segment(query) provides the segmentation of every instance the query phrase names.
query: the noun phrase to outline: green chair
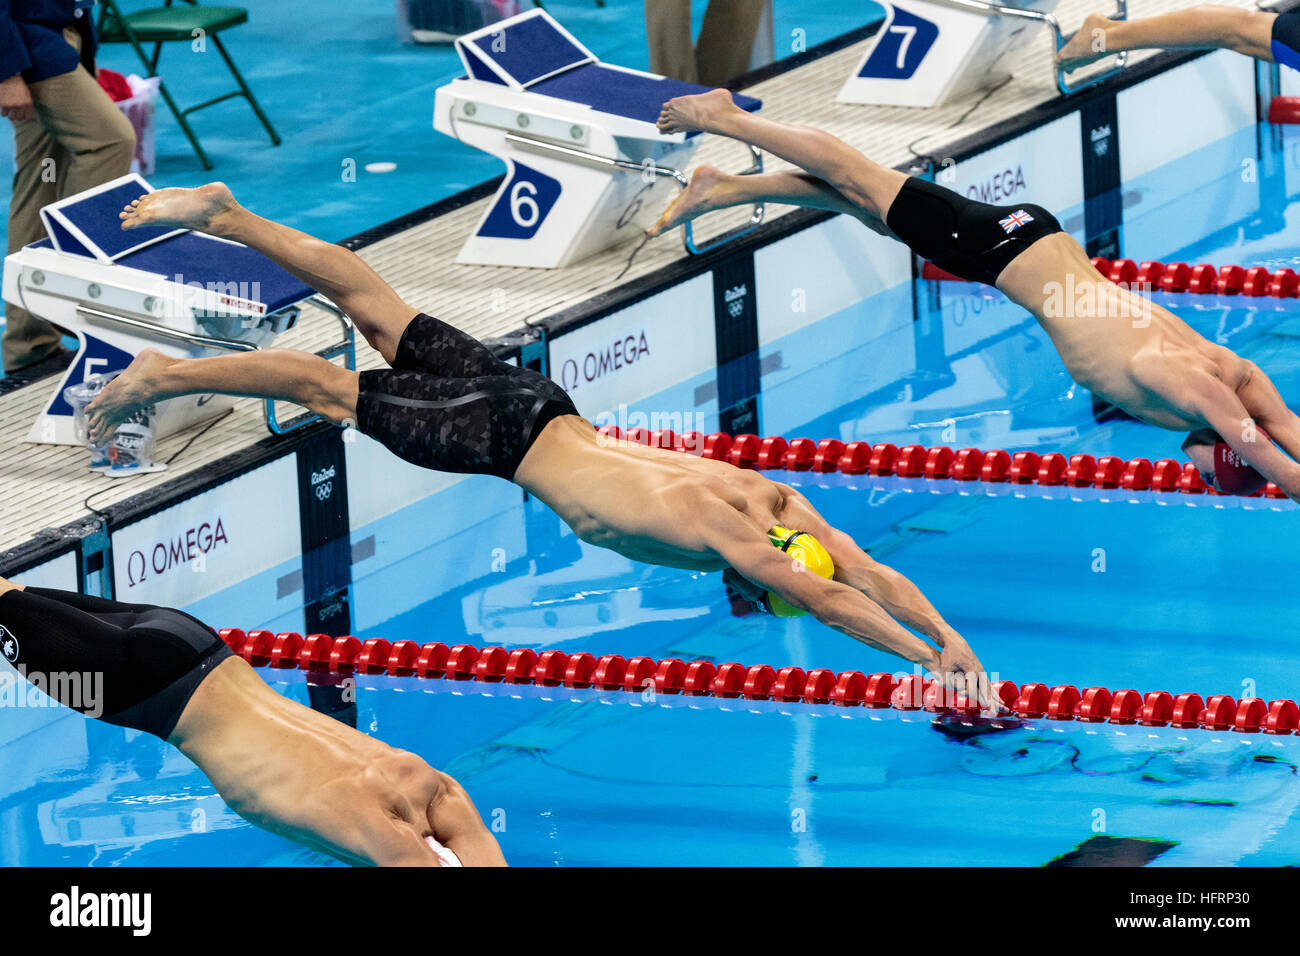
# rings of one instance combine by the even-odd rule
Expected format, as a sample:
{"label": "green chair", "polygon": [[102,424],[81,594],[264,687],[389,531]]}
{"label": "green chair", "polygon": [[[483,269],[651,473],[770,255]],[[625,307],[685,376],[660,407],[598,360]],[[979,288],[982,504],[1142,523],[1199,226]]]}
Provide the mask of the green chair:
{"label": "green chair", "polygon": [[[212,169],[213,165],[188,120],[189,114],[237,96],[245,97],[275,145],[280,145],[281,139],[242,76],[220,38],[220,32],[247,22],[247,9],[230,6],[202,6],[192,0],[173,6],[173,0],[165,0],[166,6],[124,13],[115,0],[99,0],[101,8],[98,29],[99,43],[130,43],[151,77],[158,75],[157,66],[163,44],[179,42],[190,44],[199,36],[209,37],[221,55],[238,85],[238,89],[182,110],[178,106],[163,83],[160,88],[161,94],[195,151],[205,169]],[[147,54],[144,46],[147,42],[154,44],[152,55]]]}

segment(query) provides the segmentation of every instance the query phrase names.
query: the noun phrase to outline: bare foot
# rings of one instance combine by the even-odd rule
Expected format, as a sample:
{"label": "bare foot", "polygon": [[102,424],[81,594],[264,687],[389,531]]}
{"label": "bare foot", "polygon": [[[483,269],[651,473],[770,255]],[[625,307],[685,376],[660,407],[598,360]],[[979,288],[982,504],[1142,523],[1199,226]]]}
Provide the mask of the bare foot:
{"label": "bare foot", "polygon": [[1107,30],[1113,23],[1098,13],[1087,15],[1081,27],[1057,54],[1057,65],[1067,71],[1073,70],[1103,58],[1111,53],[1107,44]]}
{"label": "bare foot", "polygon": [[179,360],[165,355],[155,350],[146,348],[142,350],[125,371],[105,387],[86,408],[88,438],[96,445],[105,443],[111,439],[117,427],[134,414],[156,401],[158,397],[158,379],[160,374]]}
{"label": "bare foot", "polygon": [[190,229],[207,233],[220,232],[220,222],[225,215],[237,208],[233,195],[223,182],[213,182],[197,188],[168,188],[149,193],[127,205],[119,215],[124,229],[152,226]]}
{"label": "bare foot", "polygon": [[703,214],[726,205],[719,200],[720,187],[726,176],[714,167],[703,165],[696,169],[687,187],[670,205],[648,232],[649,236],[656,237]]}
{"label": "bare foot", "polygon": [[657,125],[661,133],[705,131],[716,131],[720,120],[729,114],[739,111],[733,101],[731,93],[727,90],[719,88],[703,93],[677,97],[664,103]]}

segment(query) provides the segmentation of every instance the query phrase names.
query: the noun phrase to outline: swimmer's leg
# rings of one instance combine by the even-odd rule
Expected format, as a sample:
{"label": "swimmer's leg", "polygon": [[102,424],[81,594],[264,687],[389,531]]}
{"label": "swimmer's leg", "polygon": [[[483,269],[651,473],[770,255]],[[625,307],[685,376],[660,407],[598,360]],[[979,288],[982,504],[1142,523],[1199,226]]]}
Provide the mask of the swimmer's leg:
{"label": "swimmer's leg", "polygon": [[176,359],[145,348],[122,374],[107,385],[87,408],[87,425],[91,441],[105,441],[119,424],[144,407],[173,397],[210,392],[292,402],[302,406],[336,423],[355,422],[359,383],[358,373],[336,365],[322,357],[300,350],[274,349],[197,359]]}
{"label": "swimmer's leg", "polygon": [[699,130],[729,137],[754,146],[798,166],[843,195],[847,200],[883,221],[900,189],[908,177],[904,174],[876,163],[831,134],[813,127],[788,125],[748,113],[735,105],[728,91],[719,89],[707,93],[675,98],[664,105],[658,124],[662,132]]}
{"label": "swimmer's leg", "polygon": [[1112,21],[1098,14],[1089,15],[1079,30],[1058,55],[1058,63],[1067,68],[1079,67],[1111,54],[1129,50],[1158,48],[1171,49],[1229,49],[1261,60],[1272,61],[1271,35],[1277,14],[1216,5],[1201,5],[1150,18]]}
{"label": "swimmer's leg", "polygon": [[404,329],[418,310],[406,304],[382,278],[352,251],[255,215],[237,203],[224,183],[210,183],[196,189],[166,189],[151,193],[127,206],[121,215],[124,229],[150,225],[173,225],[240,242],[258,251],[334,302],[351,317],[360,333],[391,364]]}
{"label": "swimmer's leg", "polygon": [[864,208],[852,202],[826,182],[807,173],[791,171],[749,175],[737,175],[725,173],[706,165],[696,168],[688,187],[668,208],[660,219],[649,231],[650,236],[656,236],[708,212],[725,208],[766,203],[784,204],[831,211],[852,216],[875,231],[892,236],[881,220]]}

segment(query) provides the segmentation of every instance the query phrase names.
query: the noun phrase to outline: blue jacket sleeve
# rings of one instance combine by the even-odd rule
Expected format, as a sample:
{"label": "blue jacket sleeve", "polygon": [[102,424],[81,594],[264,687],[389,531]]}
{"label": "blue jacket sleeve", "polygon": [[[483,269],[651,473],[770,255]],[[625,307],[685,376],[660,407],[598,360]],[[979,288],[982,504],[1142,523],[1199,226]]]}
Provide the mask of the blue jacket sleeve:
{"label": "blue jacket sleeve", "polygon": [[11,15],[10,0],[0,0],[0,81],[7,79],[32,66],[26,44]]}

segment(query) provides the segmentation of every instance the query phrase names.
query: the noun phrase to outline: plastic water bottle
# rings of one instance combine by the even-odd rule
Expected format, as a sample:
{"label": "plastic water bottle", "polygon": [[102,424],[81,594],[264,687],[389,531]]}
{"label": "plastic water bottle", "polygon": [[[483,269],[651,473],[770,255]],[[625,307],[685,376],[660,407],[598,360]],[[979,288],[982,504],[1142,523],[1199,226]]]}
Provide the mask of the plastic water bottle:
{"label": "plastic water bottle", "polygon": [[156,406],[151,405],[139,410],[118,426],[113,435],[106,443],[94,444],[88,439],[85,408],[120,371],[89,376],[84,382],[66,387],[63,394],[65,399],[73,409],[75,434],[91,451],[90,469],[115,477],[123,477],[131,474],[161,470],[166,466],[153,463],[152,456],[155,445]]}

